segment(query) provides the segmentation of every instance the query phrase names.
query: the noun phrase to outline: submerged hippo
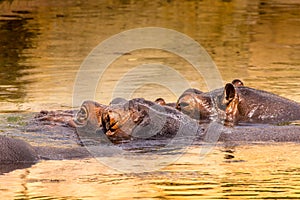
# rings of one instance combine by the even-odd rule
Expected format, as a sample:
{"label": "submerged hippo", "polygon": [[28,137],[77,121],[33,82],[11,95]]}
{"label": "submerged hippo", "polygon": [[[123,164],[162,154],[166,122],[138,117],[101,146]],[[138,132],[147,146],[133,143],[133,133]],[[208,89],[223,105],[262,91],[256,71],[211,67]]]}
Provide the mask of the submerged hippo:
{"label": "submerged hippo", "polygon": [[[198,141],[212,142],[221,141],[227,142],[238,141],[279,141],[300,142],[300,126],[295,125],[283,126],[264,125],[258,126],[236,126],[232,128],[225,127],[220,124],[215,124],[211,127],[210,124],[199,124],[197,120],[193,119],[179,111],[171,107],[165,106],[161,106],[154,102],[148,101],[144,99],[133,99],[128,101],[119,99],[118,101],[114,101],[108,106],[91,101],[85,101],[79,111],[43,111],[39,113],[23,127],[20,131],[26,132],[27,137],[32,132],[34,140],[29,144],[21,140],[0,136],[0,174],[18,168],[28,167],[36,162],[40,159],[76,159],[89,157],[91,156],[87,149],[82,146],[81,140],[105,138],[105,142],[112,142],[120,145],[127,144],[128,149],[135,149],[135,144],[139,148],[143,148],[143,144],[154,145],[160,141],[172,142],[175,138],[184,138],[183,142],[191,138],[198,138]],[[284,105],[285,102],[289,103],[286,111],[294,118],[298,118],[299,104],[290,102],[290,101],[272,94],[242,86],[238,87],[228,84],[225,89],[224,97],[223,101],[226,106],[223,113],[228,112],[229,117],[225,120],[236,119],[236,116],[246,116],[246,119],[238,118],[239,121],[248,121],[247,116],[261,120],[259,117],[255,117],[257,111],[263,112],[260,107],[249,107],[247,101],[243,102],[243,98],[255,101],[258,95],[265,104],[271,99],[275,98],[277,103],[273,103],[277,108]],[[282,112],[278,112],[277,119],[280,117],[286,118]],[[244,115],[242,111],[251,109],[253,111]],[[92,144],[103,145],[107,145],[107,143],[101,143],[97,142]],[[11,127],[9,129],[11,136],[13,133]],[[262,116],[269,116],[268,112]],[[20,137],[20,132],[15,134]],[[267,107],[268,110],[274,107]],[[255,104],[251,102],[250,106]],[[91,143],[82,143],[88,145]],[[273,115],[269,117],[273,119]],[[119,141],[127,141],[124,143]],[[35,141],[41,139],[41,141]]]}
{"label": "submerged hippo", "polygon": [[219,119],[225,122],[225,125],[231,126],[239,122],[268,123],[275,123],[291,121],[300,119],[300,104],[298,103],[268,92],[255,89],[243,86],[242,82],[238,80],[234,80],[233,82],[226,85],[225,88],[217,89],[213,91],[204,93],[199,91],[194,92],[190,90],[183,93],[177,102],[177,109],[195,119],[202,120],[206,120]]}
{"label": "submerged hippo", "polygon": [[[225,119],[225,113],[226,105],[222,101],[224,97],[224,89],[222,88],[217,89],[210,92],[203,92],[194,88],[190,88],[183,92],[183,93],[178,99],[176,104],[176,108],[194,119],[201,120],[199,121],[205,122],[218,119]],[[231,83],[237,87],[244,86],[243,82],[238,79],[234,79]]]}
{"label": "submerged hippo", "polygon": [[[3,124],[2,127],[2,132],[0,135],[0,174],[6,173],[16,169],[27,168],[41,160],[45,160],[76,159],[90,157],[90,153],[85,149],[87,148],[81,146],[81,142],[76,132],[77,121],[73,119],[76,112],[71,110],[61,111],[46,111],[44,110],[34,115],[32,114],[21,115],[23,114],[17,115],[25,121],[17,122],[22,125],[15,125],[11,126],[9,122],[7,130]],[[89,122],[87,124],[91,127],[93,112],[89,112],[88,115]],[[91,109],[93,104],[91,103],[85,103],[84,105]],[[26,138],[31,138],[29,142],[23,140]],[[78,120],[83,118],[78,116]],[[3,117],[5,120],[7,117]]]}
{"label": "submerged hippo", "polygon": [[21,140],[8,137],[0,135],[0,163],[5,164],[9,163],[22,162],[33,162],[37,161],[37,155],[35,151],[30,144],[27,143]]}
{"label": "submerged hippo", "polygon": [[0,135],[0,174],[8,172],[15,169],[21,168],[25,168],[30,166],[38,161],[38,156],[36,152],[33,147],[29,144],[21,140],[8,137]]}
{"label": "submerged hippo", "polygon": [[139,98],[121,102],[109,105],[103,110],[101,120],[103,129],[97,134],[103,134],[111,141],[115,143],[119,143],[122,141],[130,142],[134,147],[134,142],[141,138],[143,142],[149,139],[171,139],[178,134],[182,137],[193,137],[198,138],[198,140],[211,142],[212,138],[214,142],[219,141],[230,142],[237,141],[242,142],[257,141],[300,142],[300,126],[295,125],[283,126],[266,125],[254,126],[238,126],[231,128],[224,127],[221,124],[210,127],[210,123],[204,124],[199,124],[198,122],[182,113],[175,110],[175,109],[158,105],[154,102]]}
{"label": "submerged hippo", "polygon": [[171,138],[178,133],[187,135],[192,134],[196,132],[199,133],[202,131],[197,122],[173,108],[161,106],[153,102],[143,99],[139,98],[130,100],[127,103],[110,105],[103,111],[101,120],[104,133],[112,140],[116,140],[141,138],[145,139],[162,138]]}

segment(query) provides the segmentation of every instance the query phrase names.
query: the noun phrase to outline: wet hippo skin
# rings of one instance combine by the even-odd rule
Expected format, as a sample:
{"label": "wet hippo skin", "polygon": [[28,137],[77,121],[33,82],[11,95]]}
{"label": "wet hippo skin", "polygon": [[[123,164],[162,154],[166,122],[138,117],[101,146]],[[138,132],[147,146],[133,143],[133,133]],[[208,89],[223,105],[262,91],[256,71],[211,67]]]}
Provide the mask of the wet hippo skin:
{"label": "wet hippo skin", "polygon": [[[220,88],[209,92],[203,92],[194,88],[190,88],[183,92],[183,93],[178,99],[176,103],[176,108],[189,116],[194,119],[200,120],[202,122],[207,122],[213,120],[221,120],[221,121],[225,119],[225,114],[226,104],[223,103],[224,93],[224,88]],[[244,85],[242,81],[238,79],[233,79],[232,83],[235,87],[239,87]]]}
{"label": "wet hippo skin", "polygon": [[[234,141],[237,142],[248,142],[263,141],[274,142],[272,141],[281,142],[300,142],[300,126],[287,124],[283,126],[263,124],[244,124],[231,127],[227,127],[220,123],[218,123],[218,129],[213,131],[208,131],[209,123],[194,123],[195,121],[190,118],[185,118],[187,126],[194,126],[194,130],[198,130],[194,137],[207,142],[207,138],[218,137],[213,141],[230,142]],[[130,101],[137,107],[127,110],[123,107],[108,107],[110,113],[108,114],[107,111],[104,111],[103,125],[106,126],[106,130],[104,131],[108,136],[110,140],[116,139],[115,137],[119,137],[118,139],[128,139],[133,134],[139,134],[134,132],[139,130],[134,130],[136,126],[141,125],[139,122],[149,123],[147,114],[150,110],[146,107],[154,105],[153,102],[142,99],[134,99]],[[176,124],[180,123],[181,118],[172,118],[172,123],[166,123],[161,129],[157,135],[163,136],[164,135],[171,138],[177,133]],[[164,109],[159,112],[176,113],[175,109],[162,107]],[[134,110],[144,113],[141,115],[134,113],[130,113]],[[134,121],[134,117],[137,117],[138,125]],[[166,133],[166,126],[170,132],[174,133]],[[161,106],[157,106],[156,109],[162,108]],[[164,137],[156,137],[158,140]],[[144,138],[145,139],[151,139],[154,137]],[[127,127],[122,127],[125,123]],[[109,115],[108,117],[104,115]]]}
{"label": "wet hippo skin", "polygon": [[293,101],[268,92],[243,86],[240,82],[233,82],[226,85],[224,89],[217,89],[213,91],[204,93],[187,91],[178,99],[176,108],[194,119],[211,121],[209,120],[219,120],[228,126],[232,126],[241,122],[256,123],[278,123],[292,121],[300,119],[300,104]]}
{"label": "wet hippo skin", "polygon": [[8,137],[0,135],[0,174],[4,173],[20,168],[25,168],[30,166],[36,162],[38,161],[38,156],[36,152],[32,146],[25,142],[21,140]]}
{"label": "wet hippo skin", "polygon": [[33,162],[37,161],[38,158],[36,153],[32,146],[25,142],[21,140],[7,137],[5,136],[0,136],[0,162],[3,164],[21,162]]}
{"label": "wet hippo skin", "polygon": [[0,156],[0,175],[17,169],[21,169],[30,167],[36,163],[40,160],[51,160],[74,159],[79,159],[88,158],[92,156],[85,147],[61,148],[56,147],[40,146],[33,146],[21,140],[4,137],[0,136],[1,151]]}
{"label": "wet hippo skin", "polygon": [[[190,134],[193,132],[198,132],[200,135],[201,128],[196,121],[192,119],[173,108],[168,106],[162,106],[154,102],[140,98],[130,100],[126,103],[111,105],[104,110],[102,116],[102,123],[103,131],[112,141],[117,140],[129,139],[138,138],[150,139],[157,138],[171,138],[178,133],[180,128],[183,126],[186,128],[185,133]],[[179,133],[185,134],[181,132]]]}
{"label": "wet hippo skin", "polygon": [[235,124],[239,122],[264,123],[276,123],[287,122],[296,120],[300,120],[300,104],[296,102],[274,94],[268,92],[247,87],[236,87],[229,83],[225,86],[224,93],[224,97],[223,102],[227,105],[225,112],[226,115],[225,120],[225,124],[230,125]]}
{"label": "wet hippo skin", "polygon": [[[124,101],[107,106],[103,110],[101,105],[91,101],[87,101],[83,103],[86,111],[79,110],[80,114],[77,114],[73,111],[54,111],[38,113],[35,118],[24,127],[24,131],[32,131],[36,134],[52,136],[54,132],[65,141],[73,141],[70,147],[39,146],[38,144],[32,144],[32,146],[22,140],[1,136],[0,137],[1,150],[0,155],[1,167],[0,173],[4,173],[19,168],[29,167],[40,159],[52,160],[63,159],[79,159],[91,157],[91,155],[86,148],[81,146],[80,140],[85,139],[84,135],[79,138],[76,134],[77,130],[73,125],[79,122],[70,123],[71,118],[70,113],[76,116],[74,121],[80,120],[80,128],[84,129],[83,124],[87,124],[87,130],[93,131],[89,133],[92,139],[102,138],[106,138],[105,142],[95,144],[104,146],[113,143],[122,147],[126,144],[129,149],[134,149],[137,144],[141,149],[144,144],[158,145],[163,140],[167,140],[161,144],[166,144],[173,139],[176,135],[182,137],[193,137],[197,140],[207,142],[215,142],[219,141],[227,143],[234,142],[255,142],[259,141],[278,142],[300,142],[300,126],[294,125],[277,126],[271,125],[238,125],[231,128],[226,127],[219,123],[217,131],[208,131],[209,123],[205,124],[201,124],[173,108],[158,105],[154,102],[148,101],[144,99],[134,99],[129,101]],[[86,120],[93,120],[89,123],[82,123]],[[117,141],[125,139],[125,143]],[[183,128],[179,133],[179,127]],[[138,140],[131,139],[136,137]],[[59,139],[55,136],[55,140]],[[83,143],[86,145],[91,143]]]}

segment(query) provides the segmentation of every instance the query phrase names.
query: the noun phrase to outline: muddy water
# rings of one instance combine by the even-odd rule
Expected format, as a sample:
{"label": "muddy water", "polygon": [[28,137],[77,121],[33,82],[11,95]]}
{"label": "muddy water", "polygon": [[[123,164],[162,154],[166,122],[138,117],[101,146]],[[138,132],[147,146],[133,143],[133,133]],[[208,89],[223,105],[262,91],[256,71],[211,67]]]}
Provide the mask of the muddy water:
{"label": "muddy water", "polygon": [[[82,62],[99,43],[122,31],[144,27],[161,27],[176,30],[189,36],[202,45],[215,62],[224,83],[228,82],[235,78],[240,78],[249,86],[269,91],[300,102],[300,45],[300,4],[297,0],[245,1],[110,1],[33,1],[5,0],[0,3],[0,113],[34,112],[43,109],[68,109],[72,107],[73,90],[79,68]],[[204,158],[199,160],[200,147],[196,145],[190,147],[184,155],[174,163],[156,171],[138,174],[130,173],[120,173],[92,159],[65,161],[43,161],[27,169],[19,170],[0,176],[0,191],[4,199],[29,199],[33,198],[56,199],[86,199],[102,197],[113,199],[144,198],[194,199],[223,198],[231,199],[252,198],[296,198],[300,196],[299,157],[299,145],[291,143],[242,145],[229,150],[221,146],[217,147]],[[95,100],[105,103],[109,102],[115,87],[120,79],[136,66],[147,63],[156,63],[174,68],[192,87],[207,91],[205,80],[192,66],[183,59],[171,53],[160,50],[146,49],[129,52],[114,61],[100,78],[95,91]],[[176,95],[167,87],[155,83],[145,84],[130,93],[131,97],[145,97],[153,101],[156,97],[163,97],[168,101],[176,101]],[[136,73],[131,78],[133,82],[142,81],[143,74]],[[177,80],[169,76],[164,76],[170,84],[175,84]],[[156,72],[149,71],[149,75],[157,76]],[[31,143],[34,138],[27,138]]]}

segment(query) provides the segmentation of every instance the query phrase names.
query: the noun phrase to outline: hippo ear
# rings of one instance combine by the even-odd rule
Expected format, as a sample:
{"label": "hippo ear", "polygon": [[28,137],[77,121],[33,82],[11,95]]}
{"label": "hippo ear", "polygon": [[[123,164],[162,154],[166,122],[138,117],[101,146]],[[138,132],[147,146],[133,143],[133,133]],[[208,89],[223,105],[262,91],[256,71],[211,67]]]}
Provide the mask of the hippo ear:
{"label": "hippo ear", "polygon": [[244,84],[241,80],[237,79],[234,79],[232,82],[232,84],[236,87],[244,86]]}
{"label": "hippo ear", "polygon": [[236,90],[233,84],[229,83],[227,84],[226,85],[224,91],[224,102],[227,103],[231,102],[234,98],[236,93]]}
{"label": "hippo ear", "polygon": [[164,99],[162,98],[158,98],[155,100],[155,104],[156,103],[160,105],[166,105],[166,103]]}

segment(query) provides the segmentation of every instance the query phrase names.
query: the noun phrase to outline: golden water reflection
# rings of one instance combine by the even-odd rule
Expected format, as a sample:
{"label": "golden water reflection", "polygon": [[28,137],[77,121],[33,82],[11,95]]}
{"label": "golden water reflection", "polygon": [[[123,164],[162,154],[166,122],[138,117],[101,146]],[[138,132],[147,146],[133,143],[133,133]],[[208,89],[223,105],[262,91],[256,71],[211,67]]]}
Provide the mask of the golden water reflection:
{"label": "golden water reflection", "polygon": [[[248,86],[269,91],[300,102],[300,47],[300,5],[298,0],[245,0],[219,1],[215,0],[167,1],[105,0],[75,1],[43,0],[37,1],[1,0],[0,8],[0,112],[38,111],[48,109],[68,109],[72,107],[72,93],[77,74],[81,64],[91,50],[104,40],[122,31],[149,26],[169,28],[185,34],[194,39],[204,47],[215,62],[225,83],[239,77]],[[193,145],[177,162],[156,171],[138,174],[134,173],[119,173],[93,159],[53,161],[42,161],[29,168],[15,171],[0,176],[0,191],[2,199],[131,199],[135,198],[148,199],[261,199],[265,198],[278,199],[298,199],[300,195],[300,169],[299,144],[287,143],[254,144],[234,147],[217,147],[203,159],[199,159],[201,146]],[[104,104],[109,102],[114,88],[120,77],[136,66],[146,62],[163,64],[174,68],[187,80],[191,86],[206,91],[206,84],[187,62],[172,54],[158,50],[142,50],[123,55],[110,66],[99,83],[94,99]],[[177,97],[167,88],[154,84],[147,84],[133,92],[132,97],[145,97],[151,100],[161,96],[168,101],[175,101]],[[138,74],[131,81],[140,81],[142,76]],[[50,145],[47,140],[43,142]]]}
{"label": "golden water reflection", "polygon": [[[185,34],[199,42],[208,52],[215,62],[225,83],[237,78],[242,79],[249,86],[270,91],[300,102],[299,81],[300,73],[298,68],[300,63],[299,40],[300,27],[299,22],[299,2],[291,0],[287,1],[274,0],[266,2],[258,0],[254,1],[163,1],[91,1],[84,3],[69,1],[16,1],[1,1],[0,6],[1,15],[0,20],[0,34],[9,38],[14,36],[6,32],[7,23],[23,23],[23,29],[14,31],[15,38],[24,38],[24,45],[17,51],[17,55],[8,52],[14,47],[14,42],[9,46],[0,50],[0,54],[9,61],[0,65],[1,74],[7,75],[8,64],[19,66],[17,73],[17,82],[10,78],[6,78],[6,82],[1,85],[3,91],[0,105],[1,111],[14,110],[23,110],[36,111],[47,108],[70,108],[72,104],[72,94],[74,85],[80,65],[91,50],[104,40],[123,31],[135,28],[154,26],[172,29]],[[123,75],[119,69],[129,70],[137,55],[124,55],[109,68],[112,73],[107,75],[101,83],[95,96],[95,100],[105,103],[110,101],[109,97],[119,78]],[[205,91],[207,85],[193,73],[191,67],[187,67],[174,59],[169,62],[170,56],[162,54],[160,61],[176,69],[180,69],[180,73],[186,72],[185,76],[191,85]],[[145,91],[143,96],[148,97],[164,97],[165,91],[161,92],[154,87],[151,91]],[[159,55],[154,52],[143,54],[139,52],[140,56],[152,58],[147,62],[156,62]],[[171,101],[175,101],[173,94],[168,93],[166,97]],[[105,79],[112,76],[117,78],[109,81]],[[18,99],[8,95],[13,92]],[[138,81],[140,77],[136,76],[132,81]],[[30,33],[23,35],[24,31]]]}
{"label": "golden water reflection", "polygon": [[0,177],[0,182],[7,181],[7,185],[1,185],[0,190],[4,192],[2,197],[6,199],[36,198],[79,199],[131,199],[140,198],[145,199],[149,198],[166,199],[244,199],[252,198],[259,199],[269,198],[276,199],[291,199],[299,197],[300,189],[300,159],[298,155],[300,148],[298,144],[288,143],[272,143],[268,144],[245,145],[227,148],[223,146],[216,147],[204,157],[200,157],[201,147],[193,146],[178,160],[173,164],[152,172],[134,173],[121,173],[102,164],[95,159],[64,161],[43,161],[28,169],[17,170]]}

